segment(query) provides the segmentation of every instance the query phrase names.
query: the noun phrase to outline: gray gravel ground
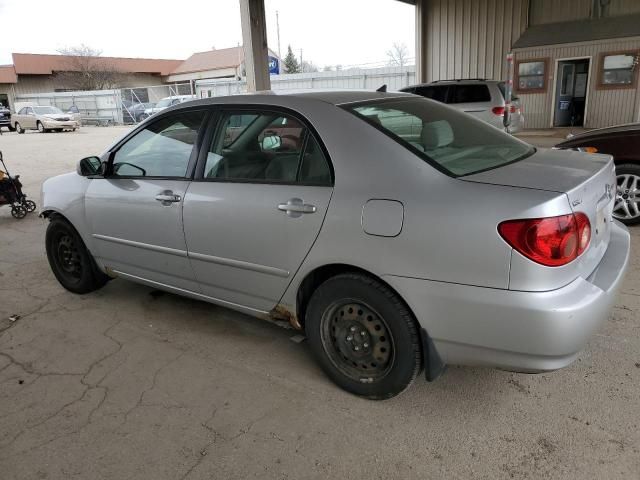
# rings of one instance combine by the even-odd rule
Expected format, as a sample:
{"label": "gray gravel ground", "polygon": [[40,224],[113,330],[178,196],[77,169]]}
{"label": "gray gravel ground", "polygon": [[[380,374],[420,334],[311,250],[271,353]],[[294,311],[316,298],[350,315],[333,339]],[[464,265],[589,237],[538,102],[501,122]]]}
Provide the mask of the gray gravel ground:
{"label": "gray gravel ground", "polygon": [[[437,382],[428,384],[422,378],[402,396],[385,402],[369,402],[342,392],[329,382],[310,358],[307,344],[290,342],[291,332],[225,309],[167,294],[155,297],[149,288],[116,280],[100,291],[83,297],[70,294],[57,285],[44,255],[45,222],[32,215],[21,221],[12,219],[6,206],[0,212],[0,479],[129,479],[366,478],[574,478],[640,478],[640,256],[640,229],[634,229],[632,265],[610,320],[592,340],[575,364],[561,371],[536,376],[485,369],[453,367]],[[27,193],[38,199],[40,183],[47,177],[73,169],[77,158],[98,152],[126,130],[122,128],[86,127],[75,133],[0,135],[0,147],[11,170],[22,175]],[[22,317],[13,323],[8,317],[14,313]]]}

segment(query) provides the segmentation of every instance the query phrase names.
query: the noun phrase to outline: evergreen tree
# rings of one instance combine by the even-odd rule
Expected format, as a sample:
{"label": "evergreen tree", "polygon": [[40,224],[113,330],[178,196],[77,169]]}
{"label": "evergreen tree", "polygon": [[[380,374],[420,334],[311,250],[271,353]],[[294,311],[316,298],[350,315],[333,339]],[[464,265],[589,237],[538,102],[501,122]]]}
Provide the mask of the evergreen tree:
{"label": "evergreen tree", "polygon": [[290,45],[289,44],[287,54],[284,60],[284,70],[288,73],[300,73],[300,66],[297,59],[293,53]]}

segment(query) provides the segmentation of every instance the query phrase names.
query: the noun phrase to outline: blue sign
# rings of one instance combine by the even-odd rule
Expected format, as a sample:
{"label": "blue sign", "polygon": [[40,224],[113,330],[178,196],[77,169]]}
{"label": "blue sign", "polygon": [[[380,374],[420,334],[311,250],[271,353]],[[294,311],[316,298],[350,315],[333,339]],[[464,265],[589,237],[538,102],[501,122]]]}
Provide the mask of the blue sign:
{"label": "blue sign", "polygon": [[268,61],[269,73],[272,74],[279,74],[279,61],[278,57],[268,56]]}

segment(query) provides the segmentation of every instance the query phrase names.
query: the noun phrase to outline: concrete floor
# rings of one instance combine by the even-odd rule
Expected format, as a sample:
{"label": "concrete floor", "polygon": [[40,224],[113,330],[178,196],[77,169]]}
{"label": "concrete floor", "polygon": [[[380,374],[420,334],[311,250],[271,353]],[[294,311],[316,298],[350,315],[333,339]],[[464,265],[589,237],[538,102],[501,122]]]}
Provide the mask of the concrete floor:
{"label": "concrete floor", "polygon": [[[307,344],[290,341],[293,332],[211,305],[166,294],[157,296],[151,289],[116,279],[99,292],[80,297],[62,290],[51,273],[45,257],[43,240],[46,223],[33,214],[21,221],[12,219],[6,206],[0,212],[0,479],[149,479],[458,478],[639,478],[640,466],[640,229],[634,229],[632,266],[610,319],[572,366],[550,374],[528,375],[485,369],[453,367],[439,380],[428,385],[421,377],[403,396],[384,402],[363,401],[340,390],[327,380],[311,359]],[[71,170],[78,158],[99,152],[126,129],[87,127],[76,133],[0,135],[0,147],[11,171],[22,174],[26,192],[38,200],[40,184],[46,177]],[[8,317],[14,314],[22,316],[13,323]]]}

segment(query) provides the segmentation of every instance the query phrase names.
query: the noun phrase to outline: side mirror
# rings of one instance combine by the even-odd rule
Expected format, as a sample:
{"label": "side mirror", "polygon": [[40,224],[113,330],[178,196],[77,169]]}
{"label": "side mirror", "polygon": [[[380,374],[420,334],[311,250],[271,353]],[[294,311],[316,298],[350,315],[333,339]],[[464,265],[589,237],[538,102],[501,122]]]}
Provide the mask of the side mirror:
{"label": "side mirror", "polygon": [[92,157],[87,157],[80,160],[77,165],[77,173],[81,176],[86,177],[94,175],[100,174],[102,170],[102,163],[99,157],[95,156],[90,156]]}

